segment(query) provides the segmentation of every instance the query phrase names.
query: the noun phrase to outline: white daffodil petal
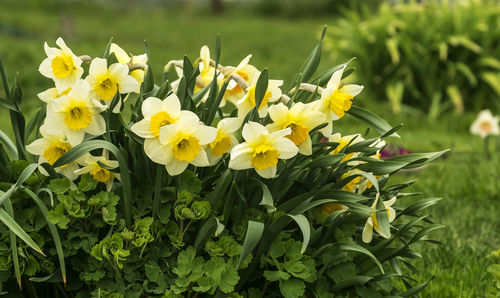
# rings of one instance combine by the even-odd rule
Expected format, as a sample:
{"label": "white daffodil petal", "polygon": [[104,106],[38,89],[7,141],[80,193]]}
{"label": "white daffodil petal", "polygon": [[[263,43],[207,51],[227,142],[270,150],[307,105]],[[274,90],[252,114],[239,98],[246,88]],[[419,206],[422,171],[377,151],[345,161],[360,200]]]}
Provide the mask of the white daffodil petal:
{"label": "white daffodil petal", "polygon": [[190,162],[195,166],[200,167],[204,167],[209,166],[209,161],[206,152],[203,150],[199,151],[201,152]]}
{"label": "white daffodil petal", "polygon": [[331,77],[327,84],[327,88],[337,89],[342,77],[343,72],[346,66],[345,66],[340,69],[334,72]]}
{"label": "white daffodil petal", "polygon": [[355,96],[356,96],[362,91],[364,87],[360,85],[354,84],[348,84],[350,85],[345,85],[345,86],[341,88],[341,92],[344,93],[346,93],[354,97]]}
{"label": "white daffodil petal", "polygon": [[165,145],[161,144],[158,138],[153,138],[149,139],[145,139],[144,144],[144,149],[147,156],[154,162],[160,164],[167,164],[172,158],[173,154],[171,150],[167,147],[169,145]]}
{"label": "white daffodil petal", "polygon": [[267,179],[274,178],[276,175],[277,171],[277,167],[275,165],[274,167],[270,167],[263,170],[261,170],[255,169],[257,173],[258,174],[262,177]]}
{"label": "white daffodil petal", "polygon": [[250,121],[243,127],[242,134],[243,138],[248,142],[252,142],[258,138],[263,134],[268,134],[268,132],[266,128],[259,123]]}
{"label": "white daffodil petal", "polygon": [[141,107],[141,111],[143,115],[145,118],[149,118],[159,112],[162,105],[162,101],[158,98],[154,97],[148,97],[148,98],[144,100]]}
{"label": "white daffodil petal", "polygon": [[184,161],[180,161],[175,158],[172,158],[170,162],[165,165],[166,168],[169,175],[174,176],[181,174],[186,169],[189,164],[188,162]]}
{"label": "white daffodil petal", "polygon": [[275,140],[272,145],[280,154],[279,158],[282,159],[288,159],[293,157],[297,154],[299,149],[295,145],[290,139],[286,138],[282,138]]}
{"label": "white daffodil petal", "polygon": [[229,168],[236,170],[241,170],[248,169],[252,167],[251,164],[250,159],[252,155],[252,149],[250,145],[246,144],[239,144],[235,146],[234,146],[232,150],[231,151],[229,164]]}
{"label": "white daffodil petal", "polygon": [[144,119],[143,119],[138,122],[132,125],[131,130],[137,135],[143,138],[154,138],[156,137],[152,131],[151,130],[151,124],[150,120]]}
{"label": "white daffodil petal", "polygon": [[372,241],[373,235],[373,226],[368,223],[368,220],[365,224],[362,234],[362,239],[364,243],[369,243]]}

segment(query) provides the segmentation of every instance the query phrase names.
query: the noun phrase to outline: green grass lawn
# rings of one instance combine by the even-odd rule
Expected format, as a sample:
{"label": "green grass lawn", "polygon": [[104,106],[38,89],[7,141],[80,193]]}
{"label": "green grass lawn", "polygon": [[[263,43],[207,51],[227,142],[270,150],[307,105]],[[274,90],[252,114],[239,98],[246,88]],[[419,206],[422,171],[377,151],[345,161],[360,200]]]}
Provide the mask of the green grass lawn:
{"label": "green grass lawn", "polygon": [[[70,47],[78,54],[99,55],[111,36],[127,50],[138,54],[143,53],[143,39],[147,40],[151,46],[153,70],[157,76],[161,76],[161,68],[169,59],[180,59],[186,54],[193,58],[197,57],[201,46],[207,43],[212,50],[216,34],[220,32],[222,43],[222,63],[235,65],[249,53],[254,53],[252,63],[259,68],[269,67],[270,77],[290,80],[316,42],[322,25],[334,22],[326,18],[290,20],[286,19],[267,19],[249,14],[237,13],[218,18],[197,13],[192,14],[180,13],[163,8],[144,10],[122,9],[91,9],[87,7],[62,11],[10,4],[7,9],[0,9],[0,54],[9,73],[19,71],[24,90],[24,108],[29,112],[40,104],[35,94],[51,87],[51,82],[36,71],[44,56],[43,40],[53,45],[57,37],[62,35]],[[449,115],[431,123],[421,115],[390,115],[388,105],[380,105],[361,95],[355,101],[386,117],[392,125],[405,123],[400,132],[402,139],[391,139],[390,142],[403,145],[413,152],[432,151],[453,148],[452,154],[419,171],[399,174],[395,180],[408,180],[418,177],[419,181],[410,190],[422,192],[427,196],[443,197],[442,201],[431,209],[433,218],[447,227],[432,234],[432,238],[441,241],[441,245],[429,243],[420,247],[422,258],[414,263],[419,272],[411,275],[417,280],[424,281],[432,276],[437,276],[423,293],[424,297],[479,297],[484,295],[484,289],[492,282],[486,270],[488,263],[486,256],[489,252],[500,247],[498,208],[500,204],[500,166],[500,153],[491,160],[485,160],[481,140],[469,134],[468,128],[474,117],[471,113],[463,116]],[[365,131],[365,125],[347,117],[334,126],[336,130],[347,133]],[[323,59],[322,68],[343,62]],[[8,122],[0,120],[1,127],[8,130]]]}

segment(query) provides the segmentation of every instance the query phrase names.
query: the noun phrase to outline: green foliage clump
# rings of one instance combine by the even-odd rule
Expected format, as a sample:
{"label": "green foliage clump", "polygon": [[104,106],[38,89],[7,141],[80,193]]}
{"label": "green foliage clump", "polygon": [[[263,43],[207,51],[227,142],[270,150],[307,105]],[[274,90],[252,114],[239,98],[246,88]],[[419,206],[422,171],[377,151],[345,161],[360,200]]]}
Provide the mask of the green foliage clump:
{"label": "green foliage clump", "polygon": [[477,111],[484,108],[498,108],[496,103],[500,97],[500,61],[497,56],[500,49],[500,33],[497,29],[500,21],[500,12],[497,1],[471,1],[429,1],[392,4],[385,3],[374,11],[368,8],[357,11],[346,11],[344,17],[338,19],[332,27],[328,40],[333,56],[347,58],[355,56],[360,69],[355,75],[359,80],[363,81],[371,98],[378,100],[389,100],[394,112],[399,112],[403,109],[414,108],[428,114],[429,118],[435,119],[443,112],[453,110],[461,114],[465,109]]}

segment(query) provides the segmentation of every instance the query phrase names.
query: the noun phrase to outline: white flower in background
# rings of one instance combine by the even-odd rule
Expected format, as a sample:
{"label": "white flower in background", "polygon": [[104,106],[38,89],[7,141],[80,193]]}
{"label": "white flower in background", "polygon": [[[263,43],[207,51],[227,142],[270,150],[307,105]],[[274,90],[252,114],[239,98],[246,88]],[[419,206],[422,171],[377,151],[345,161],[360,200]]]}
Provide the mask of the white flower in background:
{"label": "white flower in background", "polygon": [[59,37],[56,41],[56,43],[60,48],[50,48],[45,42],[44,47],[47,58],[43,60],[39,67],[39,72],[44,76],[53,80],[58,91],[58,92],[62,92],[74,85],[81,77],[83,73],[83,69],[81,66],[82,60],[73,54],[73,52],[67,47],[62,38]]}
{"label": "white flower in background", "polygon": [[89,74],[85,79],[90,85],[92,89],[92,94],[105,101],[108,106],[118,90],[121,94],[133,92],[137,91],[139,87],[138,81],[133,77],[129,75],[129,70],[128,66],[119,63],[115,63],[108,67],[107,64],[107,60],[102,58],[94,58],[91,63],[89,70]]}
{"label": "white flower in background", "polygon": [[[260,73],[255,66],[248,64],[252,56],[253,55],[249,55],[239,63],[239,65],[226,75],[226,78],[233,74],[240,76],[249,86],[255,84],[260,74]],[[236,105],[237,101],[241,99],[245,96],[245,92],[241,86],[235,81],[231,80],[228,84],[226,91],[223,97],[223,101],[220,105],[225,105],[225,101],[229,101]],[[224,83],[224,81],[221,82]]]}
{"label": "white flower in background", "polygon": [[181,174],[186,169],[189,164],[199,167],[209,166],[209,162],[206,153],[202,147],[212,142],[217,137],[217,132],[215,128],[206,126],[200,123],[199,118],[192,112],[186,111],[178,121],[173,124],[162,126],[160,129],[159,142],[149,150],[151,160],[157,163],[165,165],[168,173],[172,176]]}
{"label": "white flower in background", "polygon": [[76,83],[68,94],[63,96],[52,102],[50,110],[47,111],[47,115],[44,126],[45,125],[48,133],[58,135],[65,135],[72,146],[76,146],[82,142],[86,133],[96,136],[102,135],[106,129],[104,118],[99,114],[107,108],[96,100],[91,99],[89,95],[90,87],[86,81],[81,80]]}
{"label": "white flower in background", "polygon": [[[268,103],[276,102],[281,98],[282,92],[280,88],[283,84],[283,80],[269,80],[268,87],[260,105],[258,108],[259,117],[263,118],[267,115],[268,111]],[[247,89],[245,97],[239,100],[236,104],[238,108],[238,117],[243,118],[256,106],[255,91],[257,81]]]}
{"label": "white flower in background", "polygon": [[[146,54],[136,56],[127,54],[121,47],[114,43],[112,43],[110,47],[110,53],[114,53],[119,63],[125,65],[136,65],[134,64],[141,65],[147,67],[148,58]],[[140,92],[140,86],[144,80],[145,70],[141,69],[135,69],[130,72],[129,75],[136,79],[139,84],[137,89],[135,90],[136,94]]]}
{"label": "white flower in background", "polygon": [[317,111],[313,110],[312,106],[299,102],[293,105],[290,109],[282,103],[270,106],[268,110],[271,120],[274,122],[265,126],[271,132],[287,128],[291,128],[291,134],[286,137],[293,141],[294,145],[298,146],[300,154],[308,155],[312,154],[312,144],[309,132],[314,128],[325,122],[325,117],[323,114]]}
{"label": "white flower in background", "polygon": [[132,126],[131,129],[137,135],[145,139],[144,148],[147,155],[151,158],[157,148],[161,147],[160,140],[160,131],[161,127],[177,122],[183,115],[192,113],[189,111],[181,111],[181,104],[176,94],[172,94],[163,100],[161,100],[155,97],[150,97],[143,101],[141,109],[144,118]]}
{"label": "white flower in background", "polygon": [[493,116],[489,110],[482,110],[479,114],[475,121],[471,124],[470,131],[472,134],[480,136],[481,138],[485,138],[490,135],[500,135],[499,122],[499,116]]}
{"label": "white flower in background", "polygon": [[223,155],[231,150],[239,142],[233,134],[241,127],[242,119],[238,118],[223,118],[217,125],[217,135],[215,139],[209,144],[206,147],[207,154],[210,165],[215,165],[221,159]]}
{"label": "white flower in background", "polygon": [[[385,238],[390,238],[390,232],[387,236],[381,231],[376,218],[376,212],[372,212],[371,216],[367,220],[365,226],[363,230],[362,238],[363,242],[368,243],[372,242],[373,234],[373,228],[380,235]],[[386,209],[389,223],[395,219],[396,215],[395,210],[391,207],[396,201],[396,197],[393,197],[392,199],[383,203]],[[380,196],[378,193],[374,202],[371,207],[372,209],[376,210],[376,206]]]}
{"label": "white flower in background", "polygon": [[[347,146],[350,145],[363,141],[364,141],[364,137],[363,139],[360,134],[349,135],[343,136],[342,137],[340,133],[336,133],[332,135],[331,135],[328,140],[330,142],[334,142],[339,143],[337,146],[331,153],[334,154],[340,153],[341,150]],[[346,154],[346,156],[341,160],[344,162],[349,160],[357,156],[358,153],[354,152],[353,152]]]}
{"label": "white flower in background", "polygon": [[343,68],[333,73],[327,85],[323,90],[321,94],[321,98],[315,102],[316,109],[326,115],[326,121],[328,125],[320,131],[326,136],[332,135],[332,121],[342,118],[351,107],[353,98],[361,92],[364,86],[353,84],[341,86],[341,80],[345,65]]}
{"label": "white flower in background", "polygon": [[[38,139],[26,146],[27,151],[32,154],[39,156],[38,163],[39,164],[46,162],[52,165],[64,154],[72,148],[71,144],[67,140],[64,134],[52,134],[48,132],[46,126],[40,126],[40,132],[43,137]],[[73,172],[78,169],[78,165],[76,161],[63,166],[55,168],[55,171],[65,176],[71,180],[77,179],[77,175]],[[40,166],[39,169],[41,173],[48,176],[48,174],[43,167]]]}
{"label": "white flower in background", "polygon": [[115,179],[120,181],[120,174],[111,171],[101,166],[98,162],[102,163],[102,164],[111,169],[116,169],[119,165],[118,161],[114,160],[109,160],[108,153],[105,149],[102,156],[94,156],[87,154],[80,159],[80,163],[83,167],[73,172],[77,175],[81,175],[86,173],[90,173],[91,177],[96,181],[104,183],[106,186],[107,191],[111,191],[113,184]]}
{"label": "white flower in background", "polygon": [[241,170],[254,168],[259,175],[265,178],[272,178],[276,176],[278,159],[289,159],[293,157],[298,153],[298,149],[292,141],[285,137],[292,133],[291,128],[288,128],[269,133],[267,129],[259,123],[253,122],[249,122],[243,126],[242,135],[246,142],[236,145],[232,150],[229,164],[229,168],[236,170]]}

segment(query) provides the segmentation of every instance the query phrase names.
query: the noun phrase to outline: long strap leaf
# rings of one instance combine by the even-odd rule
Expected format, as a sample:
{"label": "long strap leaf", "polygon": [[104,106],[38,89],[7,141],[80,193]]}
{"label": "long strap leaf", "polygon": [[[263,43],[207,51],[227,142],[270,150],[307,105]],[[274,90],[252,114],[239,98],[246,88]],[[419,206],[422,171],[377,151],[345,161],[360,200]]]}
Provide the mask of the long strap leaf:
{"label": "long strap leaf", "polygon": [[96,149],[105,149],[111,152],[119,162],[121,181],[123,192],[124,215],[127,225],[130,226],[131,222],[131,214],[132,192],[130,175],[126,159],[118,148],[112,143],[102,140],[92,140],[81,144],[71,149],[58,159],[53,165],[55,167],[59,167],[75,160],[84,154]]}
{"label": "long strap leaf", "polygon": [[[21,275],[19,261],[17,247],[17,243],[16,234],[11,230],[9,231],[10,235],[10,244],[13,263],[15,276],[18,284],[19,288],[22,289],[21,279]],[[13,218],[14,218],[13,209],[12,205],[10,201],[11,200],[6,200],[5,204],[5,208],[8,214]]]}
{"label": "long strap leaf", "polygon": [[34,193],[30,190],[22,187],[21,191],[31,197],[40,209],[48,226],[50,232],[53,238],[60,265],[61,274],[63,279],[63,283],[66,284],[66,270],[65,266],[64,253],[59,235],[56,226],[48,220],[48,209],[39,197]]}
{"label": "long strap leaf", "polygon": [[14,233],[29,246],[35,250],[36,251],[45,256],[43,252],[40,248],[33,240],[22,228],[4,209],[0,209],[0,221],[2,222]]}
{"label": "long strap leaf", "polygon": [[17,149],[15,145],[7,135],[1,130],[0,131],[0,140],[5,144],[6,148],[8,151],[12,160],[17,160],[18,158],[18,154]]}
{"label": "long strap leaf", "polygon": [[10,189],[5,192],[2,192],[0,196],[0,205],[2,205],[5,201],[5,200],[9,199],[12,194],[28,179],[37,168],[39,166],[38,165],[34,163],[27,166],[20,175],[17,181],[12,185]]}
{"label": "long strap leaf", "polygon": [[261,238],[264,230],[264,224],[259,222],[252,221],[248,221],[248,225],[246,234],[239,260],[237,266],[238,269],[241,263],[251,252],[257,245]]}

